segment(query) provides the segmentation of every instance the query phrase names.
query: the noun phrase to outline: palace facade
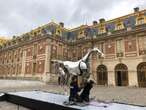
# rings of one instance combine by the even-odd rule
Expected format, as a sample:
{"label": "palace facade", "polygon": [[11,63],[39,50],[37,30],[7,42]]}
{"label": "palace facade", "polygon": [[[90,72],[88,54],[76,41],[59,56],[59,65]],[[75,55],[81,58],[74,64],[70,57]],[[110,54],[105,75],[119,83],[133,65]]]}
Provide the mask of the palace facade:
{"label": "palace facade", "polygon": [[89,49],[93,47],[97,47],[105,54],[105,58],[103,60],[98,56],[93,54],[90,60],[90,71],[97,82],[98,85],[126,86],[133,86],[146,87],[146,10],[141,10],[137,7],[138,8],[134,8],[134,12],[128,15],[124,16],[111,20],[107,21],[103,18],[98,21],[93,21],[93,25],[90,26],[86,25],[82,25],[76,28],[72,29],[66,29],[63,22],[58,24],[51,22],[45,25],[31,31],[20,36],[13,36],[13,39],[6,42],[0,45],[0,76],[3,78],[23,78],[38,79],[51,82],[57,81],[57,74],[55,70],[55,64],[51,61],[55,59],[62,60],[70,60],[75,61],[79,59],[85,55]]}

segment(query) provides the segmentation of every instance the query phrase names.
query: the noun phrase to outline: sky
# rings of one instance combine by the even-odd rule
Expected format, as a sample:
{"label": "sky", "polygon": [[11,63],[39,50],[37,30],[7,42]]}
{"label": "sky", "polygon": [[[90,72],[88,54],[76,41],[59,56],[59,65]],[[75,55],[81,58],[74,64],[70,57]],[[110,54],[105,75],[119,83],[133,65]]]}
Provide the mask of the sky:
{"label": "sky", "polygon": [[146,0],[0,0],[0,36],[7,36],[5,37],[10,38],[14,35],[18,36],[26,32],[28,32],[38,27],[53,21],[57,23],[62,22],[64,22],[66,28],[74,28],[83,24],[86,24],[91,25],[94,20],[98,21],[100,18],[104,18],[107,20],[113,19],[133,12],[133,8],[138,7],[139,7],[141,11],[142,9],[146,9]]}

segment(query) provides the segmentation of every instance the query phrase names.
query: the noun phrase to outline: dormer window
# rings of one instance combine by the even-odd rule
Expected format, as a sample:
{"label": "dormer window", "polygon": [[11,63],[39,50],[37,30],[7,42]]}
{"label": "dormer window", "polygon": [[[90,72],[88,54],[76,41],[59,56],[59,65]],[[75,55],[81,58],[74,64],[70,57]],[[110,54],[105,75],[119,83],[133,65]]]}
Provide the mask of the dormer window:
{"label": "dormer window", "polygon": [[34,29],[36,30],[32,30],[29,34],[34,37],[38,36],[41,32],[41,30],[39,29]]}
{"label": "dormer window", "polygon": [[62,36],[62,32],[61,29],[56,29],[56,35],[61,36]]}
{"label": "dormer window", "polygon": [[57,32],[60,36],[60,32],[61,33],[59,29]]}
{"label": "dormer window", "polygon": [[140,25],[145,23],[144,17],[141,17],[137,19],[137,23],[135,24]]}
{"label": "dormer window", "polygon": [[77,38],[83,38],[85,35],[84,29],[83,31],[82,29],[79,33],[79,37]]}
{"label": "dormer window", "polygon": [[33,35],[36,36],[37,36],[37,32],[34,32]]}
{"label": "dormer window", "polygon": [[98,34],[101,34],[106,33],[106,30],[104,26],[103,26],[99,28]]}
{"label": "dormer window", "polygon": [[[32,31],[31,30],[30,34],[33,38],[34,36],[34,32]],[[24,36],[24,38],[25,38],[25,37]]]}
{"label": "dormer window", "polygon": [[124,28],[124,26],[122,22],[120,22],[116,24],[115,30],[120,30]]}

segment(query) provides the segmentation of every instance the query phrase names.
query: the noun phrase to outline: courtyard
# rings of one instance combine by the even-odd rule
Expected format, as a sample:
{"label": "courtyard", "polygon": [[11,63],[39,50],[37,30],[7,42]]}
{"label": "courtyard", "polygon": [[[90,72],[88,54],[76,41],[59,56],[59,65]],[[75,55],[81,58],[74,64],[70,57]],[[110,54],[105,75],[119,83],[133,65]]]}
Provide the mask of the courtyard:
{"label": "courtyard", "polygon": [[[142,106],[146,106],[146,88],[127,87],[112,87],[108,86],[108,87],[103,86],[99,86],[95,85],[91,93],[91,97],[94,97],[97,101],[114,102],[124,103],[129,104]],[[67,95],[69,95],[69,88],[67,87],[63,87],[59,86],[56,84],[47,84],[43,82],[38,81],[20,80],[0,80],[0,92],[4,92],[21,91],[27,91],[38,90],[50,92],[52,93],[65,94],[65,88],[67,91]],[[16,105],[10,103],[4,102],[0,102],[0,110],[4,110],[2,109],[9,110],[18,110],[19,107],[19,110],[27,110],[26,108],[20,107]]]}

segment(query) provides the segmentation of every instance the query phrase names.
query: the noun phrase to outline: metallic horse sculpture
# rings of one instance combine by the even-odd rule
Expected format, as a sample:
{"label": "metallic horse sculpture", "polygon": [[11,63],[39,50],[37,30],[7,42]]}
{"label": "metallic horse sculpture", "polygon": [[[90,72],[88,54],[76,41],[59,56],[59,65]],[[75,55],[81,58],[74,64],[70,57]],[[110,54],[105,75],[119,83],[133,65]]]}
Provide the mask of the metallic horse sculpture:
{"label": "metallic horse sculpture", "polygon": [[99,57],[104,57],[104,55],[98,48],[94,48],[92,49],[81,59],[75,62],[71,61],[66,61],[56,60],[52,60],[55,62],[61,65],[63,65],[59,67],[59,72],[63,78],[64,77],[66,76],[67,77],[63,79],[66,80],[68,82],[69,77],[73,75],[74,75],[78,76],[83,75],[83,76],[89,74],[88,69],[89,68],[87,62],[88,64],[88,60],[90,56],[93,52],[95,52],[99,55],[101,56]]}

